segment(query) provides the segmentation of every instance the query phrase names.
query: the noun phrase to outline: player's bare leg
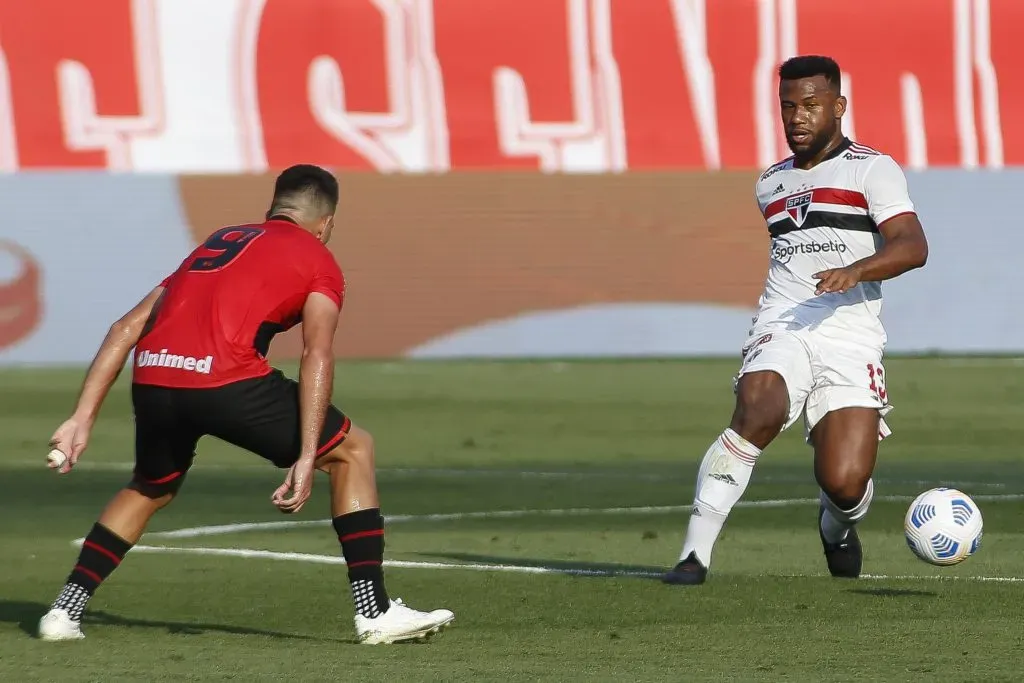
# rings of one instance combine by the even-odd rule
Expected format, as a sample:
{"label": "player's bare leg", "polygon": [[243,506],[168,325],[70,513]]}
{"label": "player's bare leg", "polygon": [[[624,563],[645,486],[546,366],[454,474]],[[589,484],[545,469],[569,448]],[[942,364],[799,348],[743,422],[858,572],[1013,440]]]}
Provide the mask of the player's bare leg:
{"label": "player's bare leg", "polygon": [[116,494],[106,507],[97,522],[120,538],[133,545],[138,542],[153,515],[172,501],[180,485],[181,479],[179,478],[176,486],[171,489],[141,485],[134,482]]}
{"label": "player's bare leg", "polygon": [[731,510],[744,493],[759,455],[782,430],[789,412],[790,400],[785,380],[776,372],[760,371],[743,375],[738,383],[736,404],[730,425],[712,444],[705,454],[698,473],[695,496],[686,535],[678,564],[662,578],[666,584],[695,585],[705,581],[714,545]]}
{"label": "player's bare leg", "polygon": [[375,474],[375,458],[373,438],[368,432],[358,427],[353,426],[343,442],[333,451],[318,459],[317,464],[318,468],[330,474],[332,515],[336,517],[365,509],[376,509],[380,507]]}
{"label": "player's bare leg", "polygon": [[871,478],[877,456],[880,416],[875,408],[850,407],[827,413],[815,426],[810,435],[815,454],[814,463],[815,477],[821,489],[821,505],[819,511],[819,533],[830,572],[834,577],[855,578],[860,575],[862,564],[862,549],[855,526],[867,514],[873,495],[873,484]]}
{"label": "player's bare leg", "polygon": [[84,637],[81,630],[81,619],[88,602],[99,587],[119,565],[127,553],[138,541],[152,516],[172,501],[182,482],[180,477],[167,485],[153,486],[134,481],[111,499],[85,539],[76,563],[68,577],[64,587],[39,625],[39,637],[49,641],[76,640]]}
{"label": "player's bare leg", "polygon": [[355,620],[357,638],[364,644],[381,644],[426,638],[451,623],[455,615],[446,609],[422,612],[408,608],[399,600],[391,601],[385,588],[383,572],[384,526],[375,479],[374,443],[371,434],[353,425],[344,441],[337,447],[317,460],[317,467],[330,476],[333,524],[346,560],[356,613]]}

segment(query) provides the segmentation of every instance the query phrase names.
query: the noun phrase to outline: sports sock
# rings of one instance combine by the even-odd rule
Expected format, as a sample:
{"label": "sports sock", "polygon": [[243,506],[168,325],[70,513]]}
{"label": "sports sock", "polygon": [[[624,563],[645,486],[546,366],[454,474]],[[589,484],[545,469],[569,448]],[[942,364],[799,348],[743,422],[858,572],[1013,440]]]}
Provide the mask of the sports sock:
{"label": "sports sock", "polygon": [[713,547],[733,506],[740,500],[750,480],[753,468],[762,451],[731,429],[726,429],[710,447],[704,456],[698,475],[695,497],[680,560],[685,559],[692,551],[706,568],[710,566]]}
{"label": "sports sock", "polygon": [[133,545],[118,536],[97,522],[90,531],[83,544],[77,563],[71,572],[61,593],[52,605],[51,609],[65,609],[72,620],[80,621],[89,600],[103,581],[113,572]]}
{"label": "sports sock", "polygon": [[333,525],[340,541],[347,566],[356,612],[365,617],[373,619],[389,609],[390,601],[385,588],[382,568],[384,544],[384,520],[378,508],[344,514],[334,518]]}
{"label": "sports sock", "polygon": [[873,480],[869,480],[864,496],[853,508],[845,509],[836,504],[821,490],[820,499],[825,511],[821,518],[821,531],[827,543],[838,543],[845,539],[850,529],[866,515],[873,498]]}

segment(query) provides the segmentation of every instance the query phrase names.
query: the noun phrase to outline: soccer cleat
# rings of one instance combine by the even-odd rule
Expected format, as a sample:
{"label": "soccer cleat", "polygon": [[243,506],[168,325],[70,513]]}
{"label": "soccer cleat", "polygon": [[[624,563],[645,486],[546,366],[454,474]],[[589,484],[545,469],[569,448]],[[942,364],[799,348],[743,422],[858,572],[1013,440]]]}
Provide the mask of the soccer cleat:
{"label": "soccer cleat", "polygon": [[361,644],[389,644],[413,640],[425,640],[454,621],[454,613],[445,609],[440,609],[429,612],[421,612],[407,607],[399,598],[391,601],[389,610],[371,619],[358,614],[354,617],[357,638]]}
{"label": "soccer cleat", "polygon": [[691,552],[686,558],[681,561],[671,570],[662,576],[662,582],[667,584],[676,585],[698,585],[704,583],[707,576],[708,570],[697,558],[695,552]]}
{"label": "soccer cleat", "polygon": [[85,637],[81,629],[81,623],[71,619],[68,612],[63,609],[52,609],[40,619],[38,630],[39,639],[52,642],[75,640],[79,640]]}
{"label": "soccer cleat", "polygon": [[841,578],[858,578],[862,568],[862,547],[855,527],[849,529],[845,539],[835,544],[827,542],[821,530],[821,522],[824,511],[824,507],[819,508],[818,523],[819,536],[821,541],[830,574],[834,577]]}

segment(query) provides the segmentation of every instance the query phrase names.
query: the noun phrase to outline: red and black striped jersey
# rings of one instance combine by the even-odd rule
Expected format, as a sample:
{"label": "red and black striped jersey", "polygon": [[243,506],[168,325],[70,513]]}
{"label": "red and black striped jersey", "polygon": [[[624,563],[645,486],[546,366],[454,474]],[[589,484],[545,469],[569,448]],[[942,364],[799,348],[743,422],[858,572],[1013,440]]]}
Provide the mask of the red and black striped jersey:
{"label": "red and black striped jersey", "polygon": [[137,383],[173,387],[213,387],[267,374],[272,371],[266,358],[272,336],[299,324],[305,301],[311,292],[320,292],[342,306],[345,286],[343,274],[330,251],[317,237],[288,220],[273,220],[260,224],[233,226],[217,230],[188,256],[177,270],[161,283],[167,290],[135,350],[133,381]]}

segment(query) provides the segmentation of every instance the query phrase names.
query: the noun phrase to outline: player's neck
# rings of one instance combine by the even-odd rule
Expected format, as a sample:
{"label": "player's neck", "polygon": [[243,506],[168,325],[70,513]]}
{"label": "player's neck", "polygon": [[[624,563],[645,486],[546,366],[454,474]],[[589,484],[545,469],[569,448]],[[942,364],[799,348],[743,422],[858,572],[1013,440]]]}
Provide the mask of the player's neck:
{"label": "player's neck", "polygon": [[828,143],[825,147],[813,155],[808,157],[803,157],[796,155],[793,162],[795,167],[804,170],[808,170],[833,157],[848,140],[842,132],[838,132]]}
{"label": "player's neck", "polygon": [[296,225],[300,225],[299,221],[293,217],[289,215],[282,213],[276,213],[272,215],[268,215],[267,220],[268,222],[273,221],[279,221],[288,222]]}

